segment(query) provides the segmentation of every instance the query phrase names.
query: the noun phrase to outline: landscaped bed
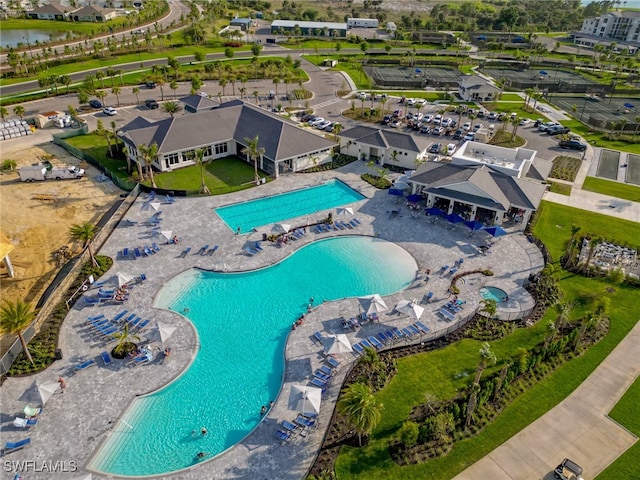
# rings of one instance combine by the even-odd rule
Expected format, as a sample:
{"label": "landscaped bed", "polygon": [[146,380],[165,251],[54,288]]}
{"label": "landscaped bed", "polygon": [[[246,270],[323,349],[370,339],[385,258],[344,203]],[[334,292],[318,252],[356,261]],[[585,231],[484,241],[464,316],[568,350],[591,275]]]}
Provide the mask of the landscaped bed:
{"label": "landscaped bed", "polygon": [[553,166],[549,176],[558,179],[573,182],[582,164],[582,160],[576,157],[563,155],[561,155],[554,158],[553,162]]}

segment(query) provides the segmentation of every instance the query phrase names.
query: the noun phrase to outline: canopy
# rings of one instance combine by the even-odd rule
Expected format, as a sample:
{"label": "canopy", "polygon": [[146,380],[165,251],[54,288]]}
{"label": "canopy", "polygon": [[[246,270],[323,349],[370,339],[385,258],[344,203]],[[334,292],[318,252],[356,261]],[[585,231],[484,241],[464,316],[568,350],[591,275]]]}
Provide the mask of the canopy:
{"label": "canopy", "polygon": [[158,321],[155,328],[151,330],[147,337],[151,342],[156,341],[163,344],[168,340],[175,331],[177,327],[169,325],[159,322]]}
{"label": "canopy", "polygon": [[475,221],[465,221],[465,225],[473,231],[475,231],[480,230],[484,228],[484,224],[481,222],[477,221],[473,220]]}
{"label": "canopy", "polygon": [[41,401],[43,406],[44,406],[51,397],[58,389],[61,385],[56,381],[48,381],[36,386]]}
{"label": "canopy", "polygon": [[539,71],[539,74],[542,75],[548,75],[548,72],[547,72],[543,70]]}
{"label": "canopy", "polygon": [[404,300],[400,300],[396,306],[396,310],[406,314],[414,318],[416,321],[419,320],[421,316],[424,311],[424,308],[418,305],[412,301]]}
{"label": "canopy", "polygon": [[170,230],[166,230],[160,232],[163,237],[166,238],[167,241],[170,241],[172,238],[172,234],[174,233]]}
{"label": "canopy", "polygon": [[412,203],[416,203],[422,200],[423,198],[421,195],[417,194],[411,194],[406,197],[408,201]]}
{"label": "canopy", "polygon": [[157,212],[160,208],[161,204],[158,202],[153,202],[149,204],[153,209],[153,210]]}
{"label": "canopy", "polygon": [[0,231],[0,261],[4,259],[15,247],[11,241],[3,234]]}
{"label": "canopy", "polygon": [[429,215],[436,216],[441,216],[443,215],[443,211],[435,207],[431,207],[426,209],[426,213]]}
{"label": "canopy", "polygon": [[411,175],[404,173],[406,174],[401,175],[395,179],[394,184],[396,184],[399,182],[407,182],[409,179]]}
{"label": "canopy", "polygon": [[337,210],[337,214],[340,215],[353,215],[354,213],[354,212],[353,208],[349,207],[345,207],[347,208],[338,208]]}
{"label": "canopy", "polygon": [[390,188],[388,191],[389,196],[390,195],[399,196],[404,196],[404,194],[402,190],[395,188]]}
{"label": "canopy", "polygon": [[460,215],[452,213],[453,214],[448,214],[444,216],[445,219],[451,223],[457,223],[464,222],[464,220]]}
{"label": "canopy", "polygon": [[321,402],[322,389],[314,387],[299,385],[292,385],[288,405],[289,409],[305,414],[318,415],[320,410]]}
{"label": "canopy", "polygon": [[328,335],[323,341],[324,350],[325,354],[329,355],[345,353],[348,353],[352,351],[352,347],[347,335],[343,334],[337,334],[333,335]]}
{"label": "canopy", "polygon": [[402,180],[396,180],[393,185],[394,190],[395,189],[404,190],[410,188],[410,186],[406,181]]}
{"label": "canopy", "polygon": [[381,313],[389,310],[386,304],[379,294],[374,294],[374,295],[362,297],[359,297],[358,300],[364,311],[368,315],[375,313]]}
{"label": "canopy", "polygon": [[134,276],[122,273],[123,272],[117,272],[118,285],[121,287],[126,284],[130,282],[134,277]]}
{"label": "canopy", "polygon": [[624,105],[623,106],[627,108],[632,109],[636,107],[633,104],[629,103],[624,103]]}
{"label": "canopy", "polygon": [[289,224],[280,224],[280,223],[274,225],[273,230],[276,232],[283,233],[288,233],[291,227]]}
{"label": "canopy", "polygon": [[495,226],[493,227],[489,227],[484,229],[486,232],[494,237],[499,237],[507,234],[507,233],[504,229],[499,226]]}
{"label": "canopy", "polygon": [[415,72],[418,73],[423,73],[423,71],[419,68],[415,68]]}

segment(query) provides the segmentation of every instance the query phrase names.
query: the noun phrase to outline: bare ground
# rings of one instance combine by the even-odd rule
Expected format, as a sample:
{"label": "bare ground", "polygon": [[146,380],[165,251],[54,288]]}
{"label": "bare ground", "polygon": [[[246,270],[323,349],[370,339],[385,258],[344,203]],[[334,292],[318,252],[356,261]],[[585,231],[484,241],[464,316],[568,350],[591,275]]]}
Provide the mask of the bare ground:
{"label": "bare ground", "polygon": [[30,183],[20,182],[17,172],[0,174],[0,230],[16,246],[10,255],[15,271],[15,278],[9,278],[4,264],[0,272],[0,290],[3,299],[21,298],[35,304],[60,268],[56,261],[55,253],[65,246],[72,252],[78,252],[81,246],[73,243],[69,236],[69,229],[72,225],[86,221],[97,222],[122,192],[109,181],[100,183],[96,179],[98,170],[73,157],[58,146],[48,143],[33,146],[11,140],[0,145],[1,151],[0,160],[14,159],[19,167],[37,162],[39,155],[54,155],[53,164],[76,165],[86,170],[86,178],[78,180],[49,181]]}

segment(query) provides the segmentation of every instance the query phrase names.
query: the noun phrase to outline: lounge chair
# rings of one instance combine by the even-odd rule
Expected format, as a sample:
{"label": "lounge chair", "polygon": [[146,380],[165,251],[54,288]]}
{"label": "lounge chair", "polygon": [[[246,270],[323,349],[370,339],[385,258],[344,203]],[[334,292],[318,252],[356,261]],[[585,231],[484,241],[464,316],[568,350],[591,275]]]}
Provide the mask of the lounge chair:
{"label": "lounge chair", "polygon": [[413,335],[413,334],[409,329],[405,328],[404,328],[401,330],[405,337],[407,338],[411,338]]}
{"label": "lounge chair", "polygon": [[364,352],[364,348],[358,343],[356,343],[352,345],[353,350],[358,354],[363,354]]}
{"label": "lounge chair", "polygon": [[251,257],[259,253],[258,251],[254,250],[249,247],[246,247],[244,250],[244,251],[247,255]]}
{"label": "lounge chair", "polygon": [[194,255],[204,255],[204,253],[208,250],[209,246],[210,245],[206,244],[197,251]]}
{"label": "lounge chair", "polygon": [[441,308],[438,313],[447,320],[455,320],[455,314],[449,311],[444,308]]}
{"label": "lounge chair", "polygon": [[319,378],[321,381],[326,382],[330,381],[331,377],[331,375],[328,375],[320,371],[316,371],[314,374],[314,378]]}
{"label": "lounge chair", "polygon": [[105,366],[110,364],[112,363],[112,359],[110,355],[107,351],[103,351],[102,353],[101,351],[101,357],[103,362]]}
{"label": "lounge chair", "polygon": [[100,298],[96,297],[89,297],[85,296],[83,297],[85,304],[90,305],[96,305],[100,303]]}
{"label": "lounge chair", "polygon": [[189,248],[184,249],[181,253],[178,258],[182,258],[186,257],[189,252],[191,251],[191,247],[187,247]]}
{"label": "lounge chair", "polygon": [[146,354],[144,355],[136,356],[126,364],[129,366],[134,367],[145,364],[149,363],[149,358]]}
{"label": "lounge chair", "polygon": [[452,276],[453,275],[459,270],[456,268],[451,268],[449,272]]}
{"label": "lounge chair", "polygon": [[376,336],[369,336],[367,340],[374,346],[376,350],[383,348],[383,344],[374,337]]}
{"label": "lounge chair", "polygon": [[264,250],[262,246],[261,247],[260,242],[255,242],[254,247],[255,250],[259,252],[263,252]]}
{"label": "lounge chair", "polygon": [[427,333],[429,332],[429,328],[421,322],[419,321],[415,323],[415,326],[423,333]]}
{"label": "lounge chair", "polygon": [[338,368],[340,364],[341,363],[334,358],[329,356],[325,358],[325,359],[330,366],[334,368]]}
{"label": "lounge chair", "polygon": [[130,331],[133,333],[138,333],[142,331],[150,324],[151,320],[147,319],[145,319],[134,326],[134,328]]}
{"label": "lounge chair", "polygon": [[379,321],[379,319],[378,314],[374,312],[375,313],[373,313],[369,315],[369,319],[373,322],[375,322]]}
{"label": "lounge chair", "polygon": [[33,418],[30,419],[18,417],[14,419],[13,425],[18,428],[29,428],[36,425],[38,421],[37,419]]}
{"label": "lounge chair", "polygon": [[107,318],[103,315],[105,314],[98,314],[100,315],[88,316],[87,319],[86,323],[90,323],[92,322],[106,319]]}
{"label": "lounge chair", "polygon": [[312,419],[310,419],[302,415],[299,415],[294,421],[296,424],[304,428],[315,427],[317,427],[317,421]]}
{"label": "lounge chair", "polygon": [[79,371],[84,370],[93,366],[97,366],[95,360],[91,359],[90,359],[79,364],[74,367],[74,370]]}
{"label": "lounge chair", "polygon": [[357,224],[353,219],[351,222],[348,223],[353,226],[355,228],[359,226],[358,222]]}
{"label": "lounge chair", "polygon": [[358,218],[355,218],[355,216],[352,220],[353,223],[354,221],[357,225],[361,225],[361,223]]}
{"label": "lounge chair", "polygon": [[316,387],[323,388],[327,386],[327,382],[320,379],[321,378],[315,377],[310,380],[310,383]]}
{"label": "lounge chair", "polygon": [[392,330],[392,332],[396,338],[401,339],[404,337],[404,333],[397,327],[393,327]]}
{"label": "lounge chair", "polygon": [[380,332],[377,334],[377,338],[384,344],[386,344],[392,342],[392,337],[388,337],[386,333],[384,332]]}
{"label": "lounge chair", "polygon": [[322,336],[320,332],[318,331],[317,331],[313,333],[313,337],[315,341],[316,339],[321,345],[322,343]]}
{"label": "lounge chair", "polygon": [[128,310],[123,310],[115,316],[114,317],[112,320],[112,322],[119,322],[128,312]]}
{"label": "lounge chair", "polygon": [[360,344],[364,347],[370,348],[374,348],[372,344],[367,340],[369,339],[364,339],[362,340],[361,340]]}
{"label": "lounge chair", "polygon": [[130,315],[125,318],[122,318],[122,322],[118,322],[123,325],[125,325],[129,324],[135,320],[136,318],[140,318],[134,313],[131,313]]}
{"label": "lounge chair", "polygon": [[155,243],[152,243],[151,248],[152,246],[153,251],[158,252],[161,250],[160,247],[158,247],[157,243],[153,242]]}
{"label": "lounge chair", "polygon": [[17,442],[6,442],[4,447],[3,454],[6,455],[13,452],[20,450],[30,445],[31,442],[30,438],[26,438]]}
{"label": "lounge chair", "polygon": [[292,433],[287,431],[279,430],[280,429],[276,430],[275,434],[281,441],[285,442],[291,439]]}
{"label": "lounge chair", "polygon": [[413,335],[420,335],[420,331],[413,325],[410,325],[406,327]]}
{"label": "lounge chair", "polygon": [[213,255],[217,250],[220,247],[217,245],[213,246],[215,247],[210,248],[207,254],[209,256]]}
{"label": "lounge chair", "polygon": [[433,292],[431,291],[427,293],[426,298],[426,303],[429,303],[433,297]]}
{"label": "lounge chair", "polygon": [[287,432],[292,433],[296,433],[296,431],[299,427],[299,426],[295,424],[285,420],[283,420],[280,424],[285,430]]}
{"label": "lounge chair", "polygon": [[175,202],[175,198],[171,196],[167,195],[166,195],[163,203],[168,204],[173,204]]}
{"label": "lounge chair", "polygon": [[23,407],[23,412],[27,418],[31,418],[35,417],[41,413],[43,409],[40,407],[32,407],[29,405],[25,405],[24,409]]}

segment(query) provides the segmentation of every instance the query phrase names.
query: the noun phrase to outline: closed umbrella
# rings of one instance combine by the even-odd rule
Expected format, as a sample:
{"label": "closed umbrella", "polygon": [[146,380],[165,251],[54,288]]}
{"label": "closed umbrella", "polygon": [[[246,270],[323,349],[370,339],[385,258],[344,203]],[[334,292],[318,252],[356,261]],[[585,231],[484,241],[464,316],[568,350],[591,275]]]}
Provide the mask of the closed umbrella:
{"label": "closed umbrella", "polygon": [[354,212],[353,208],[349,207],[344,207],[346,208],[338,208],[337,211],[337,215],[353,215],[354,213]]}
{"label": "closed umbrella", "polygon": [[347,353],[352,352],[352,347],[347,335],[343,334],[337,334],[333,335],[328,335],[323,341],[324,350],[325,354],[330,355],[336,354]]}
{"label": "closed umbrella", "polygon": [[123,272],[117,272],[118,286],[121,287],[126,284],[130,282],[134,277],[134,276],[122,273]]}
{"label": "closed umbrella", "polygon": [[280,224],[275,224],[273,228],[274,231],[280,233],[288,233],[291,227],[289,224],[278,223]]}
{"label": "closed umbrella", "polygon": [[37,386],[37,390],[41,401],[43,406],[44,406],[51,397],[58,389],[61,385],[56,381],[47,381]]}
{"label": "closed umbrella", "polygon": [[408,201],[412,203],[416,203],[422,200],[423,199],[421,195],[417,194],[411,194],[406,197]]}
{"label": "closed umbrella", "polygon": [[314,387],[299,385],[292,385],[289,399],[288,408],[292,410],[297,411],[303,414],[317,415],[320,411],[321,401],[322,389]]}
{"label": "closed umbrella", "polygon": [[465,225],[473,231],[475,231],[480,230],[484,228],[484,224],[481,222],[473,220],[474,221],[467,221],[466,220]]}
{"label": "closed umbrella", "polygon": [[156,328],[152,329],[147,337],[151,342],[155,341],[164,344],[171,336],[175,331],[177,327],[169,325],[159,322],[157,322]]}
{"label": "closed umbrella", "polygon": [[379,294],[374,294],[374,295],[362,297],[359,297],[358,300],[364,311],[368,315],[375,313],[381,313],[389,310],[386,304]]}
{"label": "closed umbrella", "polygon": [[416,321],[420,319],[425,309],[423,308],[412,301],[405,300],[401,300],[396,306],[396,310],[400,312],[404,313],[414,318]]}
{"label": "closed umbrella", "polygon": [[153,210],[157,212],[160,208],[161,204],[158,202],[153,202],[149,204],[153,209]]}
{"label": "closed umbrella", "polygon": [[452,213],[444,216],[445,219],[451,223],[457,223],[464,222],[464,220],[461,216],[457,214]]}
{"label": "closed umbrella", "polygon": [[486,232],[496,238],[507,234],[507,233],[504,229],[499,226],[495,226],[493,227],[489,227],[484,229]]}
{"label": "closed umbrella", "polygon": [[160,232],[163,237],[168,241],[169,241],[173,238],[172,236],[173,232],[170,230],[166,230]]}
{"label": "closed umbrella", "polygon": [[441,216],[443,215],[443,211],[435,207],[431,207],[426,209],[426,213],[431,216]]}

